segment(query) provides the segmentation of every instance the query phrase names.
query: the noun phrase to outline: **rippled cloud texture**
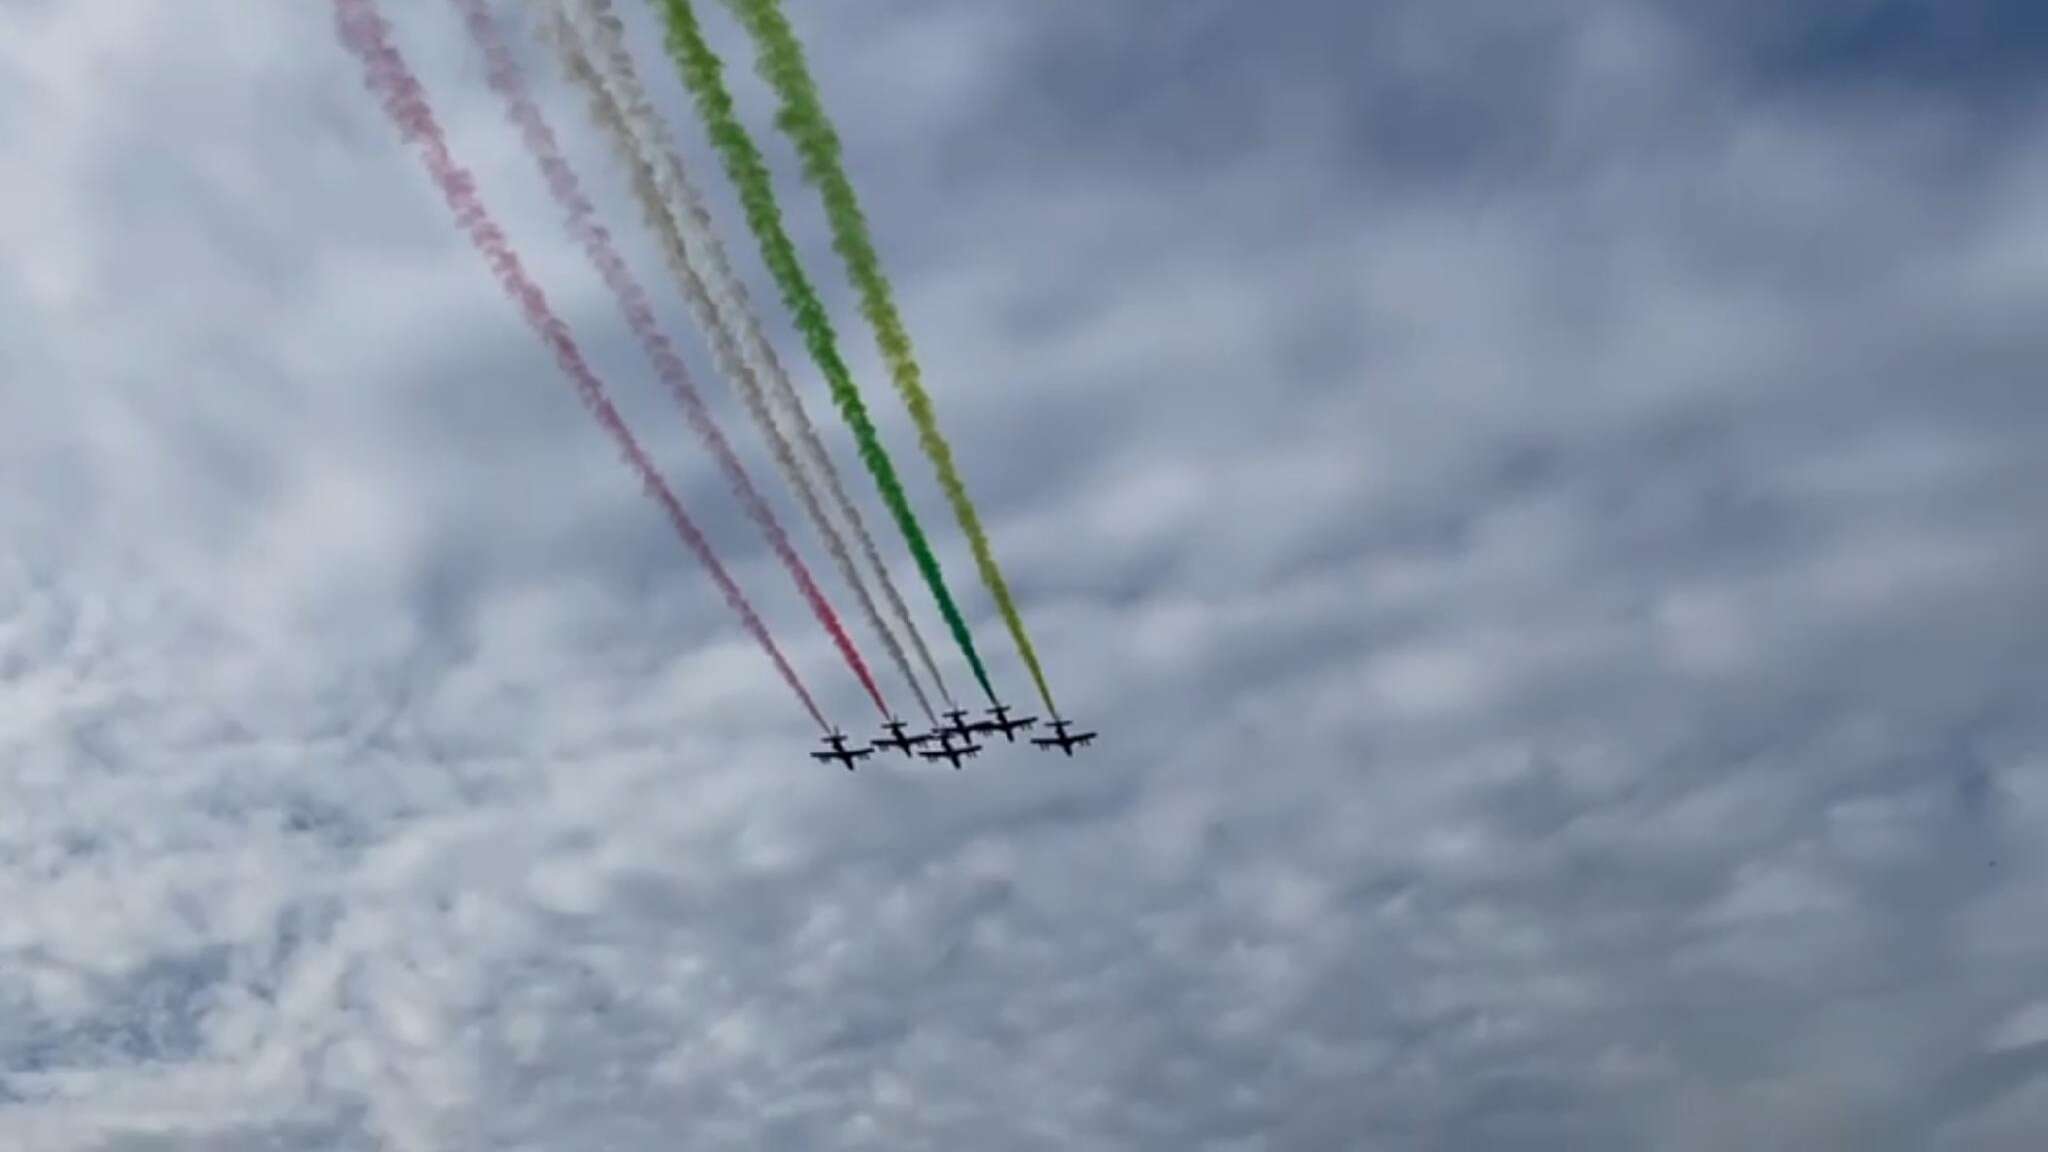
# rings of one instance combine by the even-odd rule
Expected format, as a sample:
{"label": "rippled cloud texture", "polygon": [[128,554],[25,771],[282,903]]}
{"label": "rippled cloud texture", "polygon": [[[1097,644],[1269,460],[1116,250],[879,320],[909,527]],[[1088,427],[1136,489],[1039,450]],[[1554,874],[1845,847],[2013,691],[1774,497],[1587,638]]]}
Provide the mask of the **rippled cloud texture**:
{"label": "rippled cloud texture", "polygon": [[[0,663],[0,1147],[44,1150],[670,1149],[2035,1149],[2048,1118],[2048,388],[2048,24],[2032,4],[1420,0],[789,2],[834,112],[945,424],[1061,701],[1104,737],[1074,761],[996,748],[960,773],[897,761],[852,775],[804,759],[811,731],[520,325],[335,45],[325,5],[85,2],[0,8]],[[506,125],[448,6],[390,5],[463,155],[641,431],[835,717],[864,724],[863,699],[618,324]],[[886,383],[730,16],[704,5],[866,387]],[[643,279],[659,284],[659,255],[580,100],[521,31],[537,86]],[[731,230],[740,221],[642,4],[622,3],[642,67]],[[951,528],[935,537],[998,682],[1019,702],[1030,688]],[[928,525],[949,522],[894,400],[875,406]],[[754,473],[774,473],[736,402],[710,390]],[[656,301],[702,377],[710,361],[679,299]],[[726,234],[758,300],[775,296],[739,232]]]}

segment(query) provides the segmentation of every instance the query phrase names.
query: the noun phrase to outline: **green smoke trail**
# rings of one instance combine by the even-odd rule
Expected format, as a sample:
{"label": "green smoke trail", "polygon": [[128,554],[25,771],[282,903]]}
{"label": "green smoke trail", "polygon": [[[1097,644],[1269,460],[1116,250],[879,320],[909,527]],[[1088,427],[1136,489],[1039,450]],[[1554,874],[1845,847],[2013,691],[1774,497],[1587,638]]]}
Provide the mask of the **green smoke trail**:
{"label": "green smoke trail", "polygon": [[739,197],[764,258],[815,362],[829,385],[835,404],[855,435],[860,456],[871,473],[974,676],[991,702],[995,697],[985,669],[938,564],[840,353],[827,313],[800,264],[795,245],[787,234],[768,170],[754,142],[739,121],[723,79],[721,62],[705,40],[689,0],[654,0],[666,20],[665,42]]}
{"label": "green smoke trail", "polygon": [[853,188],[840,161],[840,142],[829,120],[797,40],[780,7],[780,0],[725,0],[755,40],[757,72],[774,87],[781,105],[776,125],[796,144],[807,179],[819,189],[833,234],[833,242],[855,286],[893,380],[918,429],[919,438],[971,548],[981,576],[995,602],[1049,712],[1057,716],[1042,670],[945,439],[939,432],[930,398],[920,382],[920,372]]}

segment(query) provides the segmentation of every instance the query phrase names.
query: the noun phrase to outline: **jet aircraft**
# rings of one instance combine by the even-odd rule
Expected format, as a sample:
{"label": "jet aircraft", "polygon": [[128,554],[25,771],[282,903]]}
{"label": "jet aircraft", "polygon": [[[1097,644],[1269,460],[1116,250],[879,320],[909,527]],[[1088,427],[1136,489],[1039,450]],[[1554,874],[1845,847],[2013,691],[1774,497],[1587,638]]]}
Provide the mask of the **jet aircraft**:
{"label": "jet aircraft", "polygon": [[934,761],[943,759],[949,761],[956,771],[962,767],[961,758],[973,758],[983,747],[964,737],[961,743],[956,744],[951,740],[952,730],[941,730],[939,751],[925,751],[920,753],[925,759]]}
{"label": "jet aircraft", "polygon": [[937,735],[944,739],[955,737],[971,742],[973,734],[977,730],[976,724],[965,719],[967,712],[963,709],[956,708],[943,713],[948,723],[939,725],[933,730],[933,734]]}
{"label": "jet aircraft", "polygon": [[830,746],[830,750],[813,752],[809,755],[822,762],[841,761],[848,771],[854,771],[856,761],[873,755],[873,747],[852,749],[846,747],[847,736],[835,729],[830,735],[823,738]]}
{"label": "jet aircraft", "polygon": [[906,723],[900,720],[892,719],[884,725],[890,735],[874,742],[876,748],[891,748],[900,750],[905,757],[913,756],[915,748],[937,737],[937,733],[927,733],[915,735],[905,734]]}
{"label": "jet aircraft", "polygon": [[998,704],[988,710],[994,718],[977,722],[970,726],[973,731],[992,734],[1000,731],[1010,743],[1015,743],[1017,731],[1032,728],[1036,723],[1036,717],[1023,717],[1012,719],[1007,716],[1011,706]]}
{"label": "jet aircraft", "polygon": [[1060,747],[1070,759],[1074,755],[1074,747],[1084,747],[1099,735],[1095,732],[1071,733],[1066,731],[1073,722],[1066,719],[1056,719],[1051,723],[1056,735],[1052,737],[1032,739],[1032,743],[1045,748]]}

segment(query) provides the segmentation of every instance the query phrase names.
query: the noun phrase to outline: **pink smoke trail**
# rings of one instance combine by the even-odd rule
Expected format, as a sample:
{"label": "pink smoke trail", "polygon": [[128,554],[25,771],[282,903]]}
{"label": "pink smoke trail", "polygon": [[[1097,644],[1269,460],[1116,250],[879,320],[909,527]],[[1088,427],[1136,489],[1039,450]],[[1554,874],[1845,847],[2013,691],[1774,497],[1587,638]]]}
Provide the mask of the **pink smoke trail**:
{"label": "pink smoke trail", "polygon": [[614,441],[623,459],[636,473],[646,494],[663,507],[675,530],[713,578],[726,600],[821,730],[828,727],[819,709],[752,607],[626,425],[565,325],[531,277],[477,192],[473,175],[454,160],[422,85],[392,41],[390,27],[373,0],[334,0],[337,33],[345,48],[362,62],[367,87],[377,96],[405,140],[416,146],[445,203],[524,317],[549,348],[583,404]]}
{"label": "pink smoke trail", "polygon": [[532,100],[507,40],[502,36],[482,0],[452,0],[486,59],[488,84],[501,96],[529,151],[540,165],[552,196],[567,215],[572,232],[619,303],[631,329],[654,364],[657,375],[681,405],[693,430],[711,451],[746,510],[763,533],[811,609],[883,716],[892,715],[867,667],[831,605],[792,546],[782,525],[756,487],[712,418],[685,365],[655,318],[647,292],[623,262],[537,104]]}

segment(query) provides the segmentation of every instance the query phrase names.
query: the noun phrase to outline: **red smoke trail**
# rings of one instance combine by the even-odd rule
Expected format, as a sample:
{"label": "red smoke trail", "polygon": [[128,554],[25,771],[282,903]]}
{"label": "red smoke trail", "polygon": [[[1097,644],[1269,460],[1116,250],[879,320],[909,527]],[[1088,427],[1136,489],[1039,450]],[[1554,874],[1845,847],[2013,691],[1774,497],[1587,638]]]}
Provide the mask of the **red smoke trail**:
{"label": "red smoke trail", "polygon": [[391,40],[390,27],[372,0],[334,0],[337,32],[343,44],[364,65],[366,82],[408,142],[416,145],[444,201],[527,321],[549,348],[585,406],[612,437],[626,463],[635,470],[646,493],[663,507],[676,531],[712,576],[726,601],[822,730],[829,725],[751,606],[625,424],[564,324],[553,310],[541,288],[530,279],[506,237],[481,200],[472,174],[454,160],[421,84]]}
{"label": "red smoke trail", "polygon": [[680,357],[660,327],[644,288],[623,262],[564,155],[544,115],[531,98],[509,45],[481,0],[454,0],[473,39],[486,57],[488,84],[502,97],[530,152],[540,165],[552,196],[569,217],[569,226],[613,294],[663,382],[679,401],[693,430],[713,453],[738,497],[796,583],[805,600],[883,716],[891,714],[873,678],[835,612],[791,544],[777,517],[758,491],[711,416]]}

